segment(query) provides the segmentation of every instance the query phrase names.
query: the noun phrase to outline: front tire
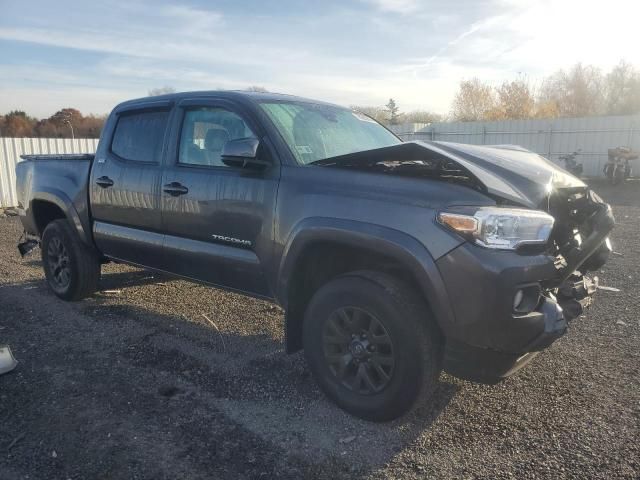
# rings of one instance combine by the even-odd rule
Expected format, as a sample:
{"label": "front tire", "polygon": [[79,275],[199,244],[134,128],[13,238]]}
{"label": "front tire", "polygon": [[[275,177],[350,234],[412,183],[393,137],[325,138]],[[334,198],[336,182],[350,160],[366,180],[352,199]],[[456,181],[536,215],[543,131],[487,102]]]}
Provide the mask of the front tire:
{"label": "front tire", "polygon": [[440,335],[432,322],[426,303],[408,285],[386,274],[364,271],[345,274],[327,283],[316,292],[306,310],[303,329],[303,340],[306,359],[315,378],[324,393],[343,409],[360,418],[375,421],[387,421],[395,419],[410,410],[419,396],[428,397],[435,388],[441,368]]}
{"label": "front tire", "polygon": [[54,220],[47,225],[42,235],[41,250],[43,266],[47,282],[50,288],[59,298],[69,301],[76,301],[87,297],[97,290],[101,267],[99,257],[96,251],[82,243],[76,233],[66,220]]}

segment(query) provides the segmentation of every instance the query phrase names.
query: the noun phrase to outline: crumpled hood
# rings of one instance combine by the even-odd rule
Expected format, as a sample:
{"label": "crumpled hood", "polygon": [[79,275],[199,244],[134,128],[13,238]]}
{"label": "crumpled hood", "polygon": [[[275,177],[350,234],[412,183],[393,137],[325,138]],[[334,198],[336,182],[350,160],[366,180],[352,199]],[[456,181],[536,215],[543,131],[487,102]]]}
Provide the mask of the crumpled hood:
{"label": "crumpled hood", "polygon": [[316,161],[312,164],[348,168],[364,168],[387,167],[381,171],[388,173],[402,173],[412,176],[432,176],[448,180],[464,181],[464,176],[455,174],[463,172],[486,190],[490,195],[530,208],[540,208],[542,203],[555,189],[574,188],[587,188],[586,184],[542,156],[517,146],[483,146],[454,143],[411,141],[371,150],[360,151]]}
{"label": "crumpled hood", "polygon": [[541,203],[554,189],[569,188],[586,188],[586,184],[560,167],[540,155],[517,146],[483,146],[442,142],[414,142],[428,149],[445,155],[466,169],[480,182],[486,187],[488,192],[531,208],[538,208]]}

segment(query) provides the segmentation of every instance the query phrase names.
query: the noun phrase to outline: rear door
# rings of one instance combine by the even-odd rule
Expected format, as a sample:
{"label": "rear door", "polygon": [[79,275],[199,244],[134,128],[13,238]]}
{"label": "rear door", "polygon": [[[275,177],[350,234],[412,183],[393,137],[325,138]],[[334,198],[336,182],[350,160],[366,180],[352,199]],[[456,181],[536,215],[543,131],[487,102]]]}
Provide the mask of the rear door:
{"label": "rear door", "polygon": [[[172,138],[176,142],[170,147],[162,180],[163,229],[165,233],[165,269],[194,279],[260,296],[271,297],[264,272],[263,259],[268,259],[272,252],[273,219],[279,175],[279,165],[273,152],[269,150],[258,124],[238,106],[226,100],[193,100],[186,99],[176,109]],[[226,141],[249,137],[260,138],[259,158],[270,161],[270,166],[262,170],[225,165],[220,158]]]}
{"label": "rear door", "polygon": [[109,144],[100,149],[95,159],[90,182],[90,199],[95,241],[100,250],[109,257],[159,269],[162,265],[162,235],[160,184],[162,173],[162,161],[164,153],[171,107],[166,102],[127,109],[117,112],[115,121],[103,136]]}

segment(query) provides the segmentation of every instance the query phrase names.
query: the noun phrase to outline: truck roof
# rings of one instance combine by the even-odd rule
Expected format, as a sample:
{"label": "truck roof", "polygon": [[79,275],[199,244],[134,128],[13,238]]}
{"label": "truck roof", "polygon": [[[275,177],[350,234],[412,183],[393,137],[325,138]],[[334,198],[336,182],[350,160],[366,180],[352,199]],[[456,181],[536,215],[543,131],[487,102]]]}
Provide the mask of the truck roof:
{"label": "truck roof", "polygon": [[237,100],[240,99],[254,103],[264,101],[281,101],[300,102],[329,105],[339,108],[345,108],[345,107],[317,100],[287,94],[267,92],[259,92],[239,90],[215,90],[211,91],[197,91],[179,92],[149,97],[143,97],[126,101],[117,105],[115,109],[143,104],[172,101],[176,102],[186,98],[192,98],[194,97],[205,98],[209,97],[233,99]]}

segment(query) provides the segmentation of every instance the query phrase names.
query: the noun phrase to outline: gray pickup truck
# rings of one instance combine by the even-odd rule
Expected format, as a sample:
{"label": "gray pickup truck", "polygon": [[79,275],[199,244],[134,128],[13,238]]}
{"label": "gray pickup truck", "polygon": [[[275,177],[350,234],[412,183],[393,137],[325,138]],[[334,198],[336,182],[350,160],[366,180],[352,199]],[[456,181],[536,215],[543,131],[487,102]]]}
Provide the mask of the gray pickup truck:
{"label": "gray pickup truck", "polygon": [[371,118],[345,108],[286,95],[242,92],[191,92],[128,101],[117,106],[107,120],[95,156],[26,156],[17,167],[19,209],[27,240],[20,245],[22,253],[40,243],[46,279],[52,291],[64,300],[80,300],[98,289],[101,264],[111,261],[141,266],[276,302],[285,309],[286,352],[304,350],[307,362],[322,390],[341,407],[360,417],[380,421],[396,418],[411,408],[421,392],[427,399],[442,369],[463,378],[492,383],[512,374],[567,331],[567,324],[589,304],[598,282],[584,275],[603,266],[610,251],[608,235],[615,223],[610,208],[580,180],[538,155],[515,146],[479,146],[437,142],[403,142]]}

